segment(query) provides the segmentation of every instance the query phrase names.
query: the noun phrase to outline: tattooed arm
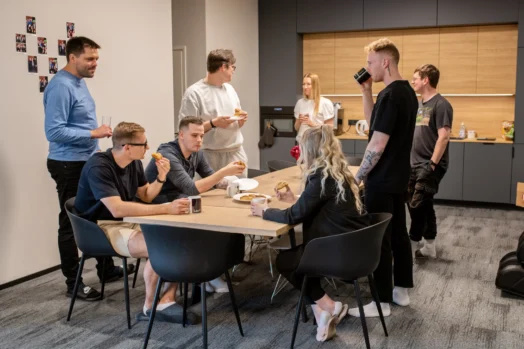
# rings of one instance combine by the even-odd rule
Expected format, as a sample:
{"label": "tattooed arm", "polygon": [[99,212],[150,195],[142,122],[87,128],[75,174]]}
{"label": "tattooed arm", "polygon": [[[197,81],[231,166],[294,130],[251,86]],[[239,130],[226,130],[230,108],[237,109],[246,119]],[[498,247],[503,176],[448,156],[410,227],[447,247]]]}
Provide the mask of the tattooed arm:
{"label": "tattooed arm", "polygon": [[371,139],[366,149],[363,160],[360,166],[360,168],[355,178],[357,185],[368,175],[378,162],[380,159],[388,142],[390,137],[388,134],[378,131],[374,131]]}

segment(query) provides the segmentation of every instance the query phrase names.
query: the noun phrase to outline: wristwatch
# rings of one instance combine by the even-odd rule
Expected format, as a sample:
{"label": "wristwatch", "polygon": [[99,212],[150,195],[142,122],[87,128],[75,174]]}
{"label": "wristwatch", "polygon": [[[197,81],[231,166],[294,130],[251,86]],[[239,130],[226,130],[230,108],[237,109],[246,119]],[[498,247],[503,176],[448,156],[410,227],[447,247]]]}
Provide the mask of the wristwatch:
{"label": "wristwatch", "polygon": [[157,175],[156,181],[163,184],[164,183],[166,182],[166,179],[162,181],[160,180],[158,176]]}
{"label": "wristwatch", "polygon": [[211,128],[216,128],[216,127],[213,123],[211,118],[210,122]]}

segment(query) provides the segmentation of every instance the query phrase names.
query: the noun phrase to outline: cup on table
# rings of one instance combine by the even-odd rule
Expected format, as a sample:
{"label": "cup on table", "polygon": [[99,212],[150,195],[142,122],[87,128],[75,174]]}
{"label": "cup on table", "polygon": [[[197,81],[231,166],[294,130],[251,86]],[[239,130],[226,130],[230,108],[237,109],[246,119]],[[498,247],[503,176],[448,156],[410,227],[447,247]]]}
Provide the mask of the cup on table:
{"label": "cup on table", "polygon": [[201,213],[202,209],[201,198],[201,196],[190,196],[188,197],[189,201],[189,214],[196,213]]}
{"label": "cup on table", "polygon": [[259,205],[263,205],[267,202],[267,198],[263,198],[259,197],[257,198],[253,198],[251,201],[252,206],[254,204]]}

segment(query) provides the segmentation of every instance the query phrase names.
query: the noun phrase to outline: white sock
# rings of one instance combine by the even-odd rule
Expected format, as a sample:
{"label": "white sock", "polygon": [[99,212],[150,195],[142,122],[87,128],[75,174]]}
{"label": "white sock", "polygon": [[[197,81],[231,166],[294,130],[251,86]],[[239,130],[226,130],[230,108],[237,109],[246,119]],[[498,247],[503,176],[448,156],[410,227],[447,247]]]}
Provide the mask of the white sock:
{"label": "white sock", "polygon": [[219,277],[211,281],[209,281],[209,283],[213,288],[215,292],[220,293],[228,292],[228,287],[226,282]]}
{"label": "white sock", "polygon": [[423,246],[420,250],[420,251],[423,255],[428,257],[431,258],[436,258],[436,252],[435,239],[430,239],[432,240],[425,240],[424,248]]}
{"label": "white sock", "polygon": [[[176,304],[176,302],[169,302],[171,303],[158,304],[156,309],[159,311],[161,311],[174,304]],[[143,308],[143,312],[147,317],[147,310],[149,310],[144,304]]]}
{"label": "white sock", "polygon": [[[372,301],[372,302],[364,306],[364,311],[365,317],[379,317],[378,309],[374,301]],[[391,311],[389,303],[383,303],[381,302],[380,304],[384,318],[391,315]],[[359,317],[360,316],[360,312],[358,307],[356,307],[348,310],[348,314],[355,317]]]}
{"label": "white sock", "polygon": [[172,305],[176,304],[176,302],[168,302],[170,303],[158,304],[156,309],[158,310],[156,311],[161,311]]}
{"label": "white sock", "polygon": [[406,288],[395,286],[393,290],[393,302],[401,306],[406,306],[410,304],[410,298],[408,293],[408,289]]}

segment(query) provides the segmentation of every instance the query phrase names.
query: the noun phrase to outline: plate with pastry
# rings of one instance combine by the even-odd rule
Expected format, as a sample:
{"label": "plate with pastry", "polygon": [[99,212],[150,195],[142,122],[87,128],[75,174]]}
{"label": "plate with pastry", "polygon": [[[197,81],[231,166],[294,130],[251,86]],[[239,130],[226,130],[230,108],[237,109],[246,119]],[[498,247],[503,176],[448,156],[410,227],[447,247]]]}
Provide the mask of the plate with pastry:
{"label": "plate with pastry", "polygon": [[265,198],[269,201],[271,200],[271,196],[259,193],[240,193],[233,196],[233,200],[241,202],[249,203],[255,198]]}
{"label": "plate with pastry", "polygon": [[242,115],[242,110],[238,108],[235,108],[234,116],[230,117],[230,120],[238,121],[239,120],[243,120],[245,117],[245,115]]}

